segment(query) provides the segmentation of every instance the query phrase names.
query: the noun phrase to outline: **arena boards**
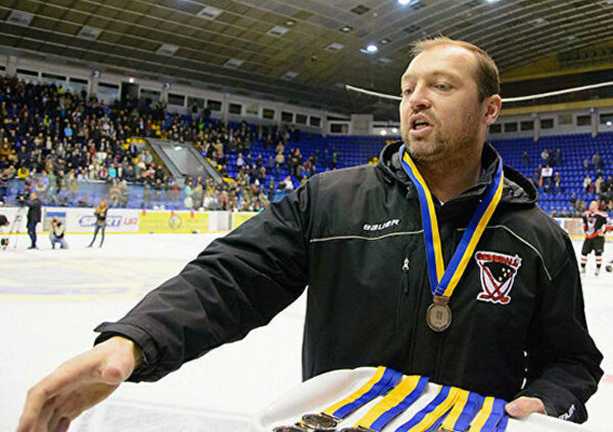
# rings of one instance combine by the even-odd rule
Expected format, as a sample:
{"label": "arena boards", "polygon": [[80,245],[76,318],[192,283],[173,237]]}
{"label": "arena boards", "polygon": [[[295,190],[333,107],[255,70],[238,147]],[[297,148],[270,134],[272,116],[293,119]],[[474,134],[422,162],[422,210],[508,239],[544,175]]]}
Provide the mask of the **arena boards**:
{"label": "arena boards", "polygon": [[[253,423],[253,432],[271,432],[275,427],[285,425],[292,425],[305,414],[322,412],[325,408],[341,400],[364,385],[375,372],[376,368],[360,368],[352,370],[339,370],[320,375],[301,384],[274,403],[267,409],[255,417]],[[541,415],[532,415],[528,419],[520,420],[510,419],[506,431],[511,432],[591,432],[585,427],[572,423]],[[441,386],[436,384],[428,383],[423,393],[405,412],[394,419],[384,428],[382,432],[394,432],[400,426],[411,420],[420,411],[431,403],[439,393]],[[379,397],[366,404],[350,415],[338,426],[337,430],[355,425],[381,398]]]}

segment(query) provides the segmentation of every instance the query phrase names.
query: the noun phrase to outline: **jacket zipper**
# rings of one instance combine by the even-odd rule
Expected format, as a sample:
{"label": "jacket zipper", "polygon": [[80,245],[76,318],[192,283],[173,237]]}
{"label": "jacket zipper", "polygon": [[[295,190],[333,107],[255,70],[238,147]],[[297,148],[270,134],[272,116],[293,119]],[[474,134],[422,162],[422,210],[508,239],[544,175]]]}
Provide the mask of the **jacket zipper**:
{"label": "jacket zipper", "polygon": [[[422,291],[421,278],[419,278],[418,283],[414,283],[413,285],[417,291],[415,302],[411,311],[413,316],[413,321],[409,333],[408,350],[407,357],[409,361],[409,366],[411,369],[414,365],[414,358],[415,336],[419,322],[419,313],[422,296]],[[410,277],[407,269],[406,274],[407,274],[405,288],[405,300],[409,295]],[[409,264],[408,258],[405,258],[405,262]]]}
{"label": "jacket zipper", "polygon": [[401,287],[398,297],[397,309],[396,314],[396,331],[399,332],[402,328],[404,307],[405,303],[405,299],[409,293],[409,280],[408,272],[410,268],[410,261],[408,257],[405,257],[402,265],[401,270],[402,274],[400,279]]}

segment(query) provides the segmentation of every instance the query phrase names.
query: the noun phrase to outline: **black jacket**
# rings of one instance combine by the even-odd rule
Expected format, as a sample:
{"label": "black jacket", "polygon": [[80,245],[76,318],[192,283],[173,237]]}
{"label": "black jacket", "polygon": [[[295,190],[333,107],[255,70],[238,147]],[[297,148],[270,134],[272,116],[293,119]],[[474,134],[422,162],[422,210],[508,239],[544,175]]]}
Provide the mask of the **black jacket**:
{"label": "black jacket", "polygon": [[41,214],[42,212],[41,207],[41,203],[39,199],[35,199],[28,202],[27,223],[28,225],[32,224],[36,224],[40,222],[42,217]]}
{"label": "black jacket", "polygon": [[[556,223],[535,206],[536,192],[526,179],[506,166],[503,198],[478,245],[477,250],[451,300],[454,321],[449,329],[438,335],[426,326],[425,312],[433,300],[427,276],[419,203],[414,187],[400,167],[397,155],[399,143],[384,148],[379,166],[362,166],[316,175],[309,182],[223,238],[214,241],[178,275],[147,295],[122,321],[100,325],[98,342],[118,333],[133,339],[144,350],[145,362],[131,377],[133,381],[158,379],[219,345],[243,338],[251,329],[266,324],[309,286],[303,349],[303,375],[305,379],[333,369],[385,365],[407,373],[431,376],[431,380],[510,400],[521,394],[541,397],[548,413],[582,423],[587,417],[584,404],[595,391],[602,374],[599,367],[602,357],[587,331],[580,278],[571,241]],[[495,171],[497,153],[487,145],[483,157],[484,170],[480,183],[437,209],[445,261],[449,260],[476,205]],[[496,285],[508,300],[507,305],[479,299]]]}

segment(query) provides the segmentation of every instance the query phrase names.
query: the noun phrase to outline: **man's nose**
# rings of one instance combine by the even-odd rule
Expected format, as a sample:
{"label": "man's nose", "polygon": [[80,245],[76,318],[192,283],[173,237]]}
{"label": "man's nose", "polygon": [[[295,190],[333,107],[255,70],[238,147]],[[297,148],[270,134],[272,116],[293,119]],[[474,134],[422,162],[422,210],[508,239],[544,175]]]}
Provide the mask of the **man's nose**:
{"label": "man's nose", "polygon": [[417,85],[409,97],[408,104],[412,111],[421,111],[427,109],[431,107],[431,103],[428,92],[426,87],[422,85]]}

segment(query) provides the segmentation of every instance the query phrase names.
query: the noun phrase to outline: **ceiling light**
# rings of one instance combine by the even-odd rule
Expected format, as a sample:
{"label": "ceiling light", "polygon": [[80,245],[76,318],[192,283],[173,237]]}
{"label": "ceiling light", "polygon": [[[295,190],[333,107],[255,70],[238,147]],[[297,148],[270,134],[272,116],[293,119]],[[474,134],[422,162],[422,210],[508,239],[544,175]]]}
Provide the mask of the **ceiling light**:
{"label": "ceiling light", "polygon": [[172,56],[177,52],[179,48],[177,45],[167,44],[163,44],[157,49],[156,53],[162,55],[168,56]]}
{"label": "ceiling light", "polygon": [[387,131],[383,129],[383,130],[380,131],[380,135],[382,136],[386,136],[387,135]]}
{"label": "ceiling light", "polygon": [[610,127],[613,126],[613,122],[611,121],[607,121],[606,124],[606,126]]}
{"label": "ceiling light", "polygon": [[244,60],[234,58],[230,58],[225,62],[223,66],[229,68],[237,68],[241,66],[244,62]]}
{"label": "ceiling light", "polygon": [[336,42],[332,43],[325,48],[326,51],[332,52],[336,52],[341,50],[345,47],[343,46],[345,45]]}
{"label": "ceiling light", "polygon": [[267,33],[267,34],[272,36],[279,37],[285,35],[289,30],[289,28],[282,26],[277,25],[270,29]]}
{"label": "ceiling light", "polygon": [[378,51],[378,47],[374,44],[370,44],[366,47],[366,51],[371,54],[373,54],[377,52]]}
{"label": "ceiling light", "polygon": [[378,42],[382,45],[385,45],[390,43],[391,42],[390,39],[386,38],[383,39]]}
{"label": "ceiling light", "polygon": [[198,16],[209,20],[213,20],[217,18],[223,12],[222,10],[215,7],[209,6],[205,6],[203,9],[196,14]]}
{"label": "ceiling light", "polygon": [[131,76],[128,80],[131,84],[135,82],[135,79],[132,77]]}
{"label": "ceiling light", "polygon": [[398,129],[396,128],[392,128],[392,133],[396,134],[398,133]]}
{"label": "ceiling light", "polygon": [[86,39],[93,40],[97,40],[100,35],[102,31],[102,30],[94,27],[88,26],[83,26],[77,35],[79,37]]}
{"label": "ceiling light", "polygon": [[296,23],[296,21],[290,19],[285,22],[285,25],[289,27],[294,26]]}
{"label": "ceiling light", "polygon": [[299,74],[298,72],[290,71],[289,71],[285,73],[281,78],[285,80],[292,80],[296,78]]}
{"label": "ceiling light", "polygon": [[341,26],[340,31],[343,32],[347,33],[352,31],[353,29],[353,27],[348,25],[346,25],[342,27]]}
{"label": "ceiling light", "polygon": [[398,3],[403,6],[408,4],[412,1],[410,0],[398,0]]}
{"label": "ceiling light", "polygon": [[5,19],[8,23],[24,26],[29,26],[33,18],[33,14],[27,12],[16,10],[12,10],[8,17]]}

